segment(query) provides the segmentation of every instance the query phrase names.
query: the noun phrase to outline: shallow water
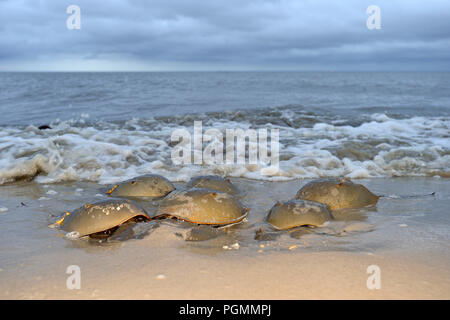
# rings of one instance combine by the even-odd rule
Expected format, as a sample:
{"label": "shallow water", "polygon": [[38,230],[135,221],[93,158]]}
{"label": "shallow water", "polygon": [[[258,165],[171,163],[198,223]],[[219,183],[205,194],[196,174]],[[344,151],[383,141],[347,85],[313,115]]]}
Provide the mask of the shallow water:
{"label": "shallow water", "polygon": [[[370,208],[337,211],[333,213],[335,220],[326,226],[314,229],[304,228],[292,231],[275,232],[264,220],[267,213],[275,202],[294,198],[296,191],[309,180],[300,180],[284,182],[266,182],[241,179],[232,179],[239,189],[246,191],[240,200],[251,209],[246,222],[227,228],[211,231],[209,236],[214,239],[195,242],[195,234],[200,234],[195,226],[184,222],[162,220],[135,224],[104,242],[83,239],[69,240],[63,237],[64,233],[47,227],[58,215],[67,210],[72,210],[85,204],[106,199],[103,186],[90,183],[40,185],[32,182],[1,187],[0,204],[9,210],[0,214],[0,247],[2,260],[0,268],[10,271],[22,259],[31,259],[36,255],[70,251],[72,256],[77,254],[75,248],[89,252],[120,247],[121,243],[132,243],[136,241],[151,242],[154,231],[175,235],[180,239],[172,243],[202,253],[224,253],[223,246],[238,242],[241,248],[257,250],[262,243],[266,248],[280,249],[294,245],[300,246],[303,250],[342,250],[371,252],[391,250],[443,250],[442,253],[448,254],[448,243],[450,236],[450,217],[448,209],[450,204],[450,181],[446,179],[420,178],[398,178],[396,179],[372,179],[357,181],[365,185],[375,193],[388,195],[392,197],[406,195],[419,195],[415,198],[397,199],[382,197],[376,207]],[[140,203],[151,214],[158,204]],[[266,236],[254,238],[260,227],[267,232]],[[188,238],[189,232],[194,233],[192,239]],[[424,196],[433,192],[437,193],[432,196]]]}
{"label": "shallow water", "polygon": [[[0,276],[3,298],[43,298],[54,297],[56,291],[59,297],[77,297],[65,289],[66,269],[69,265],[79,265],[90,280],[89,290],[84,292],[80,297],[90,298],[103,297],[128,297],[114,295],[116,291],[127,286],[126,280],[123,284],[117,283],[115,289],[104,289],[103,295],[96,296],[97,288],[111,282],[119,274],[136,287],[136,278],[127,278],[127,270],[143,268],[151,272],[145,277],[156,277],[160,274],[173,274],[177,267],[186,268],[198,264],[203,265],[201,274],[204,279],[218,279],[218,270],[207,269],[205,263],[227,270],[235,263],[250,263],[257,268],[261,254],[268,259],[266,263],[274,263],[279,259],[289,259],[289,255],[310,257],[311,253],[368,255],[380,263],[388,263],[387,255],[402,257],[408,254],[412,261],[417,261],[430,254],[435,256],[429,265],[444,264],[433,276],[443,280],[442,284],[434,283],[434,288],[445,288],[445,278],[448,273],[450,226],[450,179],[426,178],[364,179],[358,181],[375,193],[388,195],[392,198],[381,198],[375,208],[334,212],[336,221],[324,227],[314,229],[300,228],[291,231],[273,232],[264,221],[265,216],[275,201],[291,199],[298,189],[310,180],[298,180],[283,182],[258,181],[234,178],[233,183],[246,193],[240,200],[251,209],[247,222],[222,230],[212,229],[206,240],[202,240],[205,230],[185,222],[170,221],[164,220],[138,223],[122,229],[107,241],[101,241],[84,238],[73,240],[65,238],[63,232],[46,227],[55,220],[55,216],[66,210],[72,210],[86,203],[105,199],[103,185],[83,182],[45,185],[32,182],[1,186],[0,205],[9,209],[0,214]],[[189,297],[189,289],[176,295],[175,287],[183,284],[167,283],[161,297]],[[436,192],[435,196],[422,196],[404,199],[395,197],[405,195],[423,195]],[[263,237],[255,237],[260,227],[267,231]],[[156,287],[146,288],[152,293],[148,298],[154,297]],[[154,210],[154,205],[147,204],[147,210]],[[216,291],[218,298],[225,296]]]}
{"label": "shallow water", "polygon": [[[78,181],[89,181],[104,184],[120,181],[151,172],[161,174],[175,181],[186,181],[196,174],[212,174],[261,180],[285,180],[302,178],[335,177],[345,176],[355,178],[449,175],[450,159],[450,97],[449,93],[450,73],[239,73],[0,73],[0,184],[33,178],[42,183]],[[193,133],[194,121],[202,121],[203,132],[214,127],[224,134],[226,129],[267,129],[270,137],[272,129],[280,129],[280,170],[269,170],[264,163],[244,166],[173,164],[170,156],[175,143],[170,140],[175,129],[185,129]],[[39,131],[38,125],[49,124],[52,129]]]}

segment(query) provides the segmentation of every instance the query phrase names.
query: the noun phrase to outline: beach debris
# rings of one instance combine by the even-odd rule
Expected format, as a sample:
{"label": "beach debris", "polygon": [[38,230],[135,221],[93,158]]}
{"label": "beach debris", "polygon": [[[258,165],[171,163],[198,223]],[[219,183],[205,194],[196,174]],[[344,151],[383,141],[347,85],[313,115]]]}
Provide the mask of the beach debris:
{"label": "beach debris", "polygon": [[314,201],[327,205],[329,210],[335,210],[349,208],[358,208],[376,205],[379,197],[368,190],[367,188],[360,184],[356,184],[352,182],[347,178],[342,179],[321,179],[313,181],[305,185],[297,192],[296,197],[298,199]]}
{"label": "beach debris", "polygon": [[150,220],[150,218],[144,210],[129,200],[108,200],[90,204],[88,203],[73,212],[67,211],[53,224],[48,227],[58,226],[63,230],[67,232],[66,237],[73,237],[77,231],[79,237],[88,236],[99,239],[106,238],[113,234],[123,223],[130,221],[135,221]]}
{"label": "beach debris", "polygon": [[297,246],[299,245],[291,245],[288,249],[291,251],[299,247]]}
{"label": "beach debris", "polygon": [[284,230],[302,226],[311,226],[315,227],[323,225],[324,223],[333,219],[326,205],[316,202],[305,200],[291,200],[283,202],[278,202],[271,208],[265,220],[270,223],[274,227],[280,230]]}
{"label": "beach debris", "polygon": [[8,208],[6,207],[1,207],[0,205],[0,213],[4,213],[8,211]]}
{"label": "beach debris", "polygon": [[399,227],[403,227],[404,228],[409,226],[406,224],[399,224]]}
{"label": "beach debris", "polygon": [[166,276],[163,274],[158,274],[156,277],[157,280],[162,280],[166,279]]}
{"label": "beach debris", "polygon": [[49,195],[55,195],[59,193],[53,190],[49,190],[45,193]]}
{"label": "beach debris", "polygon": [[239,250],[240,246],[238,242],[235,243],[229,246],[228,245],[224,245],[222,248],[225,250]]}
{"label": "beach debris", "polygon": [[233,244],[232,243],[231,247],[236,250],[238,250],[240,247],[239,243],[237,242]]}
{"label": "beach debris", "polygon": [[235,224],[241,222],[247,216],[249,209],[242,205],[240,201],[231,195],[207,189],[195,188],[172,193],[161,201],[153,218],[175,218],[197,224],[203,224],[217,226]]}
{"label": "beach debris", "polygon": [[169,180],[162,176],[154,174],[150,174],[137,177],[120,183],[113,186],[107,193],[109,195],[115,197],[148,197],[157,198],[164,197],[175,189],[175,187]]}
{"label": "beach debris", "polygon": [[233,195],[237,195],[240,191],[232,184],[230,179],[215,175],[208,175],[206,176],[201,176],[193,177],[186,185],[187,188],[204,188],[213,190],[227,193]]}

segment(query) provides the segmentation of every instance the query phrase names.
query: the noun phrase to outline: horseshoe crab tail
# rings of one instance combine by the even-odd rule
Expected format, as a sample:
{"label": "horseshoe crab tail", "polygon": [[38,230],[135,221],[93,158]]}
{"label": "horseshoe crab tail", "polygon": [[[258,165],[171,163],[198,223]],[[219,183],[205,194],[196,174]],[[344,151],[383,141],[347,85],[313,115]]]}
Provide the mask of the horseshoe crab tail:
{"label": "horseshoe crab tail", "polygon": [[120,185],[114,185],[108,192],[107,190],[107,194],[110,195],[111,195],[111,193]]}
{"label": "horseshoe crab tail", "polygon": [[436,192],[432,192],[432,193],[423,194],[415,195],[398,195],[392,194],[394,195],[381,195],[377,196],[380,198],[395,199],[411,199],[425,197],[431,196],[435,196]]}
{"label": "horseshoe crab tail", "polygon": [[61,226],[63,224],[64,220],[67,216],[71,214],[71,212],[67,211],[66,211],[63,216],[54,223],[49,225],[48,227],[51,228],[53,228]]}

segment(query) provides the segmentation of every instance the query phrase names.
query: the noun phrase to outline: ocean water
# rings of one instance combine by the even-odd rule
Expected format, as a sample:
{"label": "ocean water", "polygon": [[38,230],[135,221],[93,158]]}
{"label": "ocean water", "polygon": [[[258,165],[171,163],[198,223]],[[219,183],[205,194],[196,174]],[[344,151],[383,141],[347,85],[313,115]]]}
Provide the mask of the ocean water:
{"label": "ocean water", "polygon": [[[431,176],[449,176],[450,163],[450,73],[367,73],[225,72],[171,73],[0,73],[0,183],[5,184],[20,180],[36,180],[39,184],[70,181],[87,181],[105,184],[119,181],[147,173],[159,173],[175,181],[185,181],[196,174],[216,174],[261,180],[284,180],[336,176],[345,176],[353,178]],[[195,120],[203,121],[203,131],[213,127],[224,133],[226,129],[280,129],[280,162],[278,170],[268,170],[263,163],[249,165],[175,165],[170,158],[172,150],[171,135],[174,130],[184,128],[192,132]],[[51,125],[50,130],[38,130],[39,125]]]}
{"label": "ocean water", "polygon": [[[320,283],[307,285],[306,297],[312,297],[310,288],[329,293],[335,288],[337,297],[342,297],[342,292],[353,292],[355,297],[374,298],[374,291],[381,294],[375,298],[447,298],[449,290],[450,180],[450,78],[449,73],[0,73],[0,254],[1,298],[122,298],[125,291],[137,298],[184,298],[193,292],[204,293],[200,298],[235,298],[252,296],[244,290],[283,297],[283,291],[296,293],[291,298],[298,298],[298,288],[316,276]],[[178,221],[152,221],[126,225],[105,242],[67,238],[62,230],[47,228],[63,213],[107,198],[105,185],[147,173],[159,173],[174,181],[178,189],[191,177],[200,174],[217,174],[229,176],[238,189],[244,191],[239,198],[250,210],[246,222],[223,229],[208,230],[213,237],[201,242],[201,227]],[[170,136],[177,128],[193,132],[194,121],[202,121],[204,129],[280,129],[280,161],[278,170],[273,170],[263,163],[240,165],[173,164],[171,157],[174,145]],[[316,177],[345,176],[353,178],[381,197],[376,207],[333,212],[334,221],[317,229],[301,228],[275,233],[264,219],[275,202],[293,198],[298,189]],[[384,290],[366,290],[366,266],[374,264],[382,268]],[[67,290],[67,267],[73,263],[83,269],[82,290]],[[178,271],[182,269],[197,270],[198,279],[188,280]],[[159,202],[137,201],[151,215]],[[330,260],[339,274],[329,274]],[[130,269],[146,277],[130,277]],[[339,280],[344,285],[324,287]],[[40,125],[49,125],[52,129],[40,130]],[[270,287],[266,279],[278,279]],[[309,263],[312,269],[302,269],[305,263]],[[156,278],[162,273],[167,280]]]}

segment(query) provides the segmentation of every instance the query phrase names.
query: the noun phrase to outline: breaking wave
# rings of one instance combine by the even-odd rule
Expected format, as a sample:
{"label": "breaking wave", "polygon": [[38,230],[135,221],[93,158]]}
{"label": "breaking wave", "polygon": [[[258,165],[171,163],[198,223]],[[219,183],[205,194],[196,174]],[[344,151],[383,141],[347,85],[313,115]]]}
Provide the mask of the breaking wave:
{"label": "breaking wave", "polygon": [[[186,115],[117,121],[90,121],[87,114],[76,120],[52,122],[50,130],[39,130],[36,126],[20,127],[0,127],[0,184],[35,179],[39,183],[54,183],[64,181],[92,181],[107,184],[131,178],[138,175],[149,173],[161,174],[174,181],[185,181],[197,174],[215,174],[261,180],[285,180],[289,179],[344,176],[354,178],[405,176],[449,176],[450,160],[450,119],[446,117],[417,117],[403,118],[381,113],[352,118],[308,112],[296,107],[288,106],[283,108]],[[171,158],[172,147],[171,134],[175,129],[184,128],[193,133],[194,120],[203,120],[203,131],[213,127],[223,132],[227,129],[278,128],[280,135],[280,159],[278,171],[262,164],[234,165],[173,165]]]}

